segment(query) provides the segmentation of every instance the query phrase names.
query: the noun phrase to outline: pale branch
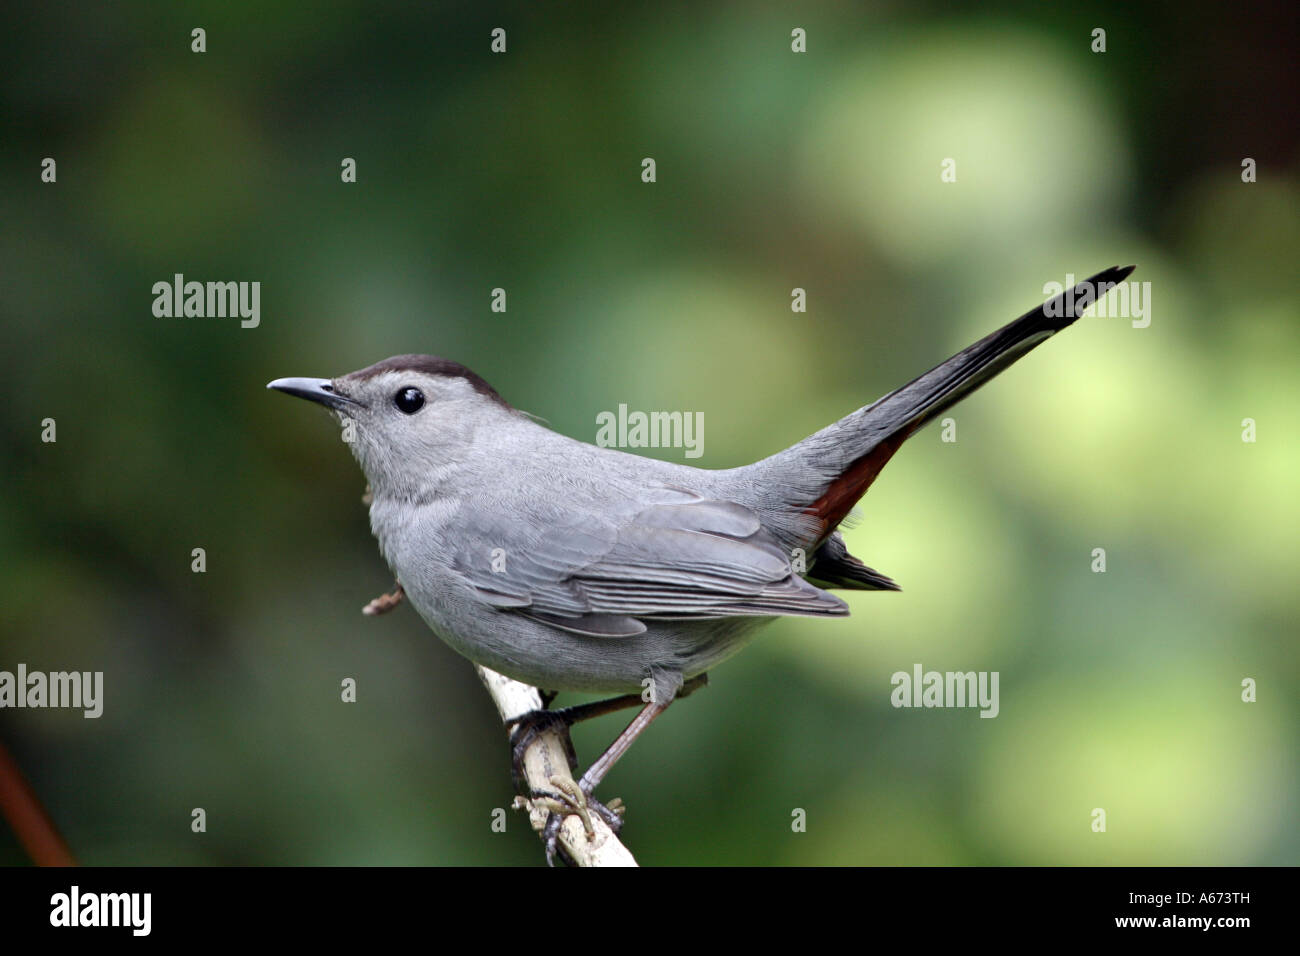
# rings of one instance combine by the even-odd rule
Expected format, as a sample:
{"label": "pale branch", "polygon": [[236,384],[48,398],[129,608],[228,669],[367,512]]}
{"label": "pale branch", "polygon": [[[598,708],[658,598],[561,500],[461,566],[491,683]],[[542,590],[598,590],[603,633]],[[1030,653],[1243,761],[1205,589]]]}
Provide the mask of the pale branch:
{"label": "pale branch", "polygon": [[[560,801],[542,797],[518,797],[517,804],[527,810],[532,828],[542,836],[552,809],[565,812],[558,834],[558,842],[570,859],[579,866],[637,866],[636,860],[601,816],[593,812],[583,816],[564,810]],[[566,742],[558,730],[542,730],[524,754],[523,767],[528,787],[535,794],[574,794],[578,792],[568,764]],[[541,695],[537,688],[513,680],[480,665],[475,666],[504,723],[543,707]]]}

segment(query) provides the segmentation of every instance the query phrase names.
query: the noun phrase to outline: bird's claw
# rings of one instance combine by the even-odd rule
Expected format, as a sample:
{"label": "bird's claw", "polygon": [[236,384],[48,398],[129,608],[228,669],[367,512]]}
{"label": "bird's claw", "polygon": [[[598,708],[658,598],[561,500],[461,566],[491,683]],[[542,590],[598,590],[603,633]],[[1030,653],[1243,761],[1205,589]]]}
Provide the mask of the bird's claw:
{"label": "bird's claw", "polygon": [[577,770],[578,760],[569,732],[571,722],[560,713],[544,710],[538,710],[526,713],[508,722],[511,751],[511,763],[512,779],[516,793],[525,794],[529,791],[524,766],[524,759],[529,748],[542,733],[555,731],[563,743],[570,770]]}
{"label": "bird's claw", "polygon": [[552,776],[549,781],[557,792],[537,794],[531,798],[532,805],[547,810],[548,814],[542,835],[548,866],[553,866],[558,852],[566,862],[570,862],[558,840],[559,832],[565,816],[576,815],[582,822],[586,835],[590,840],[596,833],[591,817],[593,811],[607,824],[616,836],[621,830],[626,809],[620,798],[612,799],[608,805],[602,803],[587,793],[571,778]]}

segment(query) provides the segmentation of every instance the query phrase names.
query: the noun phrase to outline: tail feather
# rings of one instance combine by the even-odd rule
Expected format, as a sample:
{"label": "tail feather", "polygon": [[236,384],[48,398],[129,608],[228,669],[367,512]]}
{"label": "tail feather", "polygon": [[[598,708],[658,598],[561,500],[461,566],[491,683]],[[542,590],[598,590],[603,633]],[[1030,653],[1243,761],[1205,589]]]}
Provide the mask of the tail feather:
{"label": "tail feather", "polygon": [[[1109,268],[1062,293],[981,340],[907,384],[767,461],[782,470],[799,469],[817,476],[815,493],[793,504],[817,524],[820,542],[840,523],[908,436],[1005,369],[1050,336],[1073,323],[1091,303],[1130,274],[1134,266]],[[807,481],[793,480],[796,485],[808,488]]]}
{"label": "tail feather", "polygon": [[809,582],[824,589],[880,590],[901,591],[899,585],[887,576],[869,567],[848,552],[845,544],[839,534],[835,533],[830,535],[814,554],[813,563],[806,576]]}

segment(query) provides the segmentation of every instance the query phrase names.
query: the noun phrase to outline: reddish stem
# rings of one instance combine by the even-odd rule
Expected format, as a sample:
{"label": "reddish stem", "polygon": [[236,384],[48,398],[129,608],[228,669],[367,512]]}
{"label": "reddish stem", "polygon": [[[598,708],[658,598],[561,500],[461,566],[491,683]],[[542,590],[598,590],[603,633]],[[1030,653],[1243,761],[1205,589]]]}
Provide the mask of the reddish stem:
{"label": "reddish stem", "polygon": [[45,809],[8,751],[0,741],[0,811],[13,829],[19,841],[36,864],[40,866],[75,866],[75,860]]}

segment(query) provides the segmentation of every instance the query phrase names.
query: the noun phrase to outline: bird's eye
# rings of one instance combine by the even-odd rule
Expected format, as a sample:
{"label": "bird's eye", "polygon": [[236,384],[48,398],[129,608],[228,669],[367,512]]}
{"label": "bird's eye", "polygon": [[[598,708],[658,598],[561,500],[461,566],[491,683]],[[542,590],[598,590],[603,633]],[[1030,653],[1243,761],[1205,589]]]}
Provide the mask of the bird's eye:
{"label": "bird's eye", "polygon": [[394,398],[394,402],[397,408],[404,413],[410,415],[418,411],[425,404],[425,397],[419,389],[412,387],[408,387],[399,391]]}

